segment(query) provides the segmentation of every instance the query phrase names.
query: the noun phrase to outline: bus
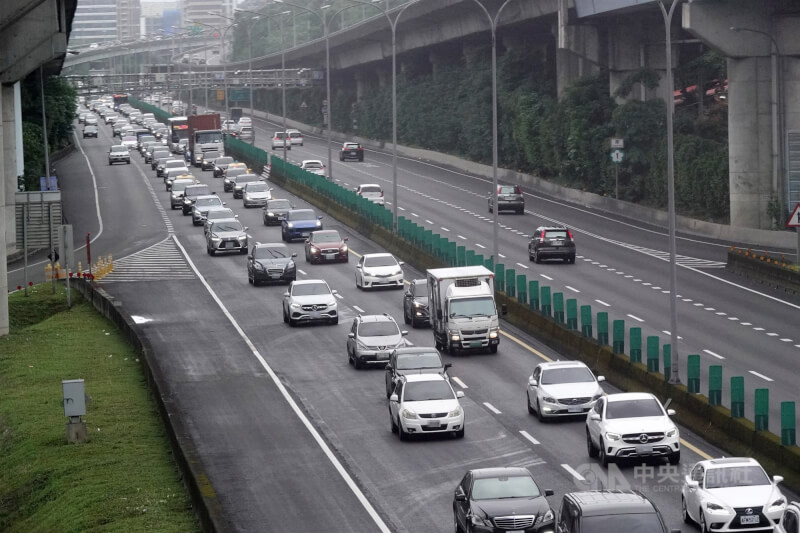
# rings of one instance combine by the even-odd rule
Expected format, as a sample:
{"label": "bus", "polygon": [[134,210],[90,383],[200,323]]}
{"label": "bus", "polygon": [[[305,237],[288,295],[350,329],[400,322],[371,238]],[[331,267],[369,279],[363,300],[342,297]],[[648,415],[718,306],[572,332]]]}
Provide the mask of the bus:
{"label": "bus", "polygon": [[184,116],[177,116],[168,118],[168,126],[170,133],[169,142],[169,146],[173,153],[177,153],[180,151],[179,147],[180,143],[185,145],[188,141],[189,136],[188,121],[188,117]]}
{"label": "bus", "polygon": [[120,104],[124,104],[128,103],[128,95],[126,94],[114,94],[113,97],[113,107],[117,112],[119,109]]}

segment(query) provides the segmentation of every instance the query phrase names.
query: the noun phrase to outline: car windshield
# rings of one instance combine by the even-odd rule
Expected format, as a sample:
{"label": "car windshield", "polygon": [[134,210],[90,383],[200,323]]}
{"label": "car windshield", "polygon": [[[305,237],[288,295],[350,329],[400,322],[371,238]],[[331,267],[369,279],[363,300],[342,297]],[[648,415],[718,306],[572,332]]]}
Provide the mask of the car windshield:
{"label": "car windshield", "polygon": [[219,156],[219,152],[213,151],[208,151],[203,154],[204,159],[215,159]]}
{"label": "car windshield", "polygon": [[124,137],[123,138],[123,142],[136,142],[136,140],[137,140],[135,136],[126,136]]}
{"label": "car windshield", "polygon": [[323,232],[316,232],[312,233],[312,237],[311,241],[314,243],[321,243],[340,242],[341,238],[337,231],[332,231],[328,232],[327,231]]}
{"label": "car windshield", "polygon": [[344,147],[344,149],[348,150],[353,149],[358,149],[360,145],[356,144],[345,144]]}
{"label": "car windshield", "polygon": [[447,382],[438,380],[436,381],[431,381],[409,382],[405,384],[403,395],[403,401],[407,402],[441,400],[449,400],[455,398],[454,394]]}
{"label": "car windshield", "polygon": [[172,191],[176,193],[181,192],[183,192],[187,186],[191,185],[193,184],[188,182],[180,183],[176,181],[174,181],[172,187]]}
{"label": "car windshield", "polygon": [[309,209],[301,209],[299,210],[293,210],[289,212],[287,216],[287,220],[311,220],[316,218],[313,210]]}
{"label": "car windshield", "polygon": [[496,314],[495,302],[491,296],[482,296],[480,297],[458,298],[450,301],[449,315],[451,318],[458,317],[492,316]]}
{"label": "car windshield", "polygon": [[285,136],[285,134],[281,132],[276,132],[274,138],[277,139],[283,139]]}
{"label": "car windshield", "polygon": [[212,232],[227,232],[242,231],[243,227],[238,221],[227,221],[223,221],[215,222],[212,227]]}
{"label": "car windshield", "polygon": [[648,417],[663,416],[663,411],[658,401],[653,398],[646,398],[642,399],[618,401],[608,401],[606,409],[606,419],[617,419],[641,417]]}
{"label": "car windshield", "polygon": [[84,131],[90,132],[94,132],[98,131],[98,130],[97,126],[89,125],[84,128]]}
{"label": "car windshield", "polygon": [[705,488],[710,489],[767,485],[771,483],[763,469],[757,466],[733,466],[722,468],[714,468],[706,470],[705,479]]}
{"label": "car windshield", "polygon": [[584,517],[580,529],[581,533],[604,533],[615,531],[629,533],[647,533],[660,532],[664,531],[664,527],[656,513],[637,513],[635,514],[623,514],[591,516]]}
{"label": "car windshield", "polygon": [[314,161],[310,161],[303,164],[304,169],[321,169],[323,166],[321,162]]}
{"label": "car windshield", "polygon": [[[207,216],[207,220],[234,218],[234,213],[232,209],[219,209],[217,210],[210,210]],[[174,184],[173,187],[174,190]]]}
{"label": "car windshield", "polygon": [[330,291],[327,285],[323,283],[306,283],[306,284],[293,285],[292,292],[292,296],[298,296],[321,295],[330,294]]}
{"label": "car windshield", "polygon": [[164,158],[169,156],[169,153],[165,151],[157,151],[153,153],[153,158],[158,160],[159,159]]}
{"label": "car windshield", "polygon": [[274,259],[287,258],[292,255],[287,246],[275,247],[268,247],[264,246],[262,247],[256,247],[254,254],[254,259]]}
{"label": "car windshield", "polygon": [[227,177],[230,178],[246,173],[246,169],[242,168],[230,168],[230,166],[227,170]]}
{"label": "car windshield", "polygon": [[358,329],[359,336],[364,337],[393,336],[400,334],[399,329],[395,323],[387,321],[383,322],[366,322],[361,324]]}
{"label": "car windshield", "polygon": [[290,138],[297,138],[302,137],[302,134],[299,132],[291,132],[290,134]]}
{"label": "car windshield", "polygon": [[234,158],[230,157],[219,157],[215,162],[218,166],[222,165],[226,165],[232,163]]}
{"label": "car windshield", "polygon": [[248,193],[255,192],[269,192],[269,186],[265,183],[255,182],[257,183],[252,183],[247,185],[246,190]]}
{"label": "car windshield", "polygon": [[507,498],[535,498],[541,496],[538,486],[530,476],[502,476],[493,478],[479,478],[474,481],[472,489],[472,500],[506,499]]}
{"label": "car windshield", "polygon": [[222,143],[222,133],[218,131],[209,131],[205,132],[195,132],[195,142],[200,144],[211,143]]}
{"label": "car windshield", "polygon": [[128,152],[128,148],[125,146],[120,145],[118,146],[112,146],[111,151],[114,152]]}
{"label": "car windshield", "polygon": [[283,199],[279,199],[269,202],[268,205],[269,209],[290,209],[291,205],[289,201]]}
{"label": "car windshield", "polygon": [[361,193],[365,195],[370,194],[370,195],[379,194],[382,192],[381,188],[378,186],[366,186],[361,188]]}
{"label": "car windshield", "polygon": [[201,198],[197,200],[195,205],[198,207],[211,206],[218,205],[222,205],[221,199],[217,198]]}
{"label": "car windshield", "polygon": [[425,353],[403,354],[398,354],[396,363],[397,369],[402,370],[425,368],[439,368],[442,366],[439,354],[434,352],[427,352]]}
{"label": "car windshield", "polygon": [[246,183],[250,183],[259,181],[258,177],[254,175],[239,175],[241,176],[237,176],[236,183],[238,185],[242,185]]}
{"label": "car windshield", "polygon": [[510,186],[500,186],[498,192],[500,194],[516,194],[518,193],[516,189],[516,187]]}
{"label": "car windshield", "polygon": [[208,187],[204,185],[199,187],[193,186],[188,186],[185,190],[185,195],[190,196],[196,196],[210,193],[209,192]]}
{"label": "car windshield", "polygon": [[569,367],[567,368],[560,368],[546,369],[542,372],[541,383],[543,385],[570,383],[576,383],[593,382],[594,378],[592,374],[587,368],[581,367]]}
{"label": "car windshield", "polygon": [[364,257],[364,266],[369,267],[378,267],[393,266],[397,266],[397,262],[391,254],[386,256],[368,257]]}
{"label": "car windshield", "polygon": [[171,160],[166,162],[166,168],[179,168],[187,166],[185,161],[177,160]]}

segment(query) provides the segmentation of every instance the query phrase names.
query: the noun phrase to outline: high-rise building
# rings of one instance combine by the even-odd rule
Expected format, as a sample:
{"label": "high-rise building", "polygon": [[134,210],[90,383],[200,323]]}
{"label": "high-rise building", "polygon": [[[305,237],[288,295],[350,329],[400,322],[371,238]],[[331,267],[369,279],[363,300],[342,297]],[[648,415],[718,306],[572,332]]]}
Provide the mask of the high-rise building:
{"label": "high-rise building", "polygon": [[69,44],[74,47],[118,39],[117,18],[117,0],[79,0],[73,21]]}
{"label": "high-rise building", "polygon": [[[161,1],[142,1],[141,6],[141,17],[140,21],[142,37],[159,33],[163,29],[169,32],[171,25],[181,26],[179,4],[178,0],[163,0]],[[177,18],[174,14],[177,13]]]}
{"label": "high-rise building", "polygon": [[133,40],[140,38],[140,0],[117,0],[117,27],[120,40]]}
{"label": "high-rise building", "polygon": [[191,20],[218,27],[223,26],[227,26],[231,22],[221,17],[213,15],[208,12],[217,13],[226,17],[233,18],[234,14],[235,0],[182,0],[182,17],[184,24],[191,24]]}

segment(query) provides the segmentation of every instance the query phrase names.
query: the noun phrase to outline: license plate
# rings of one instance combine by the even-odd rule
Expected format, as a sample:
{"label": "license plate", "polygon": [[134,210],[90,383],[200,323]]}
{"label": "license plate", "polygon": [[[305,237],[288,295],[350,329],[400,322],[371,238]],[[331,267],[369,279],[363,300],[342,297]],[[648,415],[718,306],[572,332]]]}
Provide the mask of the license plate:
{"label": "license plate", "polygon": [[319,311],[312,311],[311,314],[311,318],[315,319],[320,318],[320,314]]}
{"label": "license plate", "polygon": [[564,243],[561,241],[553,241],[552,244],[554,246],[560,246]]}
{"label": "license plate", "polygon": [[324,254],[325,259],[331,260],[334,259],[336,254],[332,253],[328,253],[330,254]]}
{"label": "license plate", "polygon": [[388,360],[389,356],[388,352],[378,352],[376,355],[376,359],[379,360]]}
{"label": "license plate", "polygon": [[760,517],[757,515],[743,515],[741,516],[740,517],[740,524],[745,525],[749,525],[756,524],[760,523]]}
{"label": "license plate", "polygon": [[305,237],[309,236],[309,232],[303,232],[302,231],[301,236]]}
{"label": "license plate", "polygon": [[480,347],[482,346],[482,342],[480,341],[473,341],[469,343],[470,348],[471,347]]}
{"label": "license plate", "polygon": [[652,445],[638,445],[637,444],[636,449],[637,454],[642,455],[648,455],[652,453],[653,449]]}
{"label": "license plate", "polygon": [[568,412],[571,413],[579,413],[583,412],[583,408],[581,407],[568,407]]}
{"label": "license plate", "polygon": [[280,274],[270,274],[271,279],[278,279],[280,278]]}
{"label": "license plate", "polygon": [[426,427],[431,428],[439,428],[441,427],[441,423],[438,421],[433,421],[425,424]]}

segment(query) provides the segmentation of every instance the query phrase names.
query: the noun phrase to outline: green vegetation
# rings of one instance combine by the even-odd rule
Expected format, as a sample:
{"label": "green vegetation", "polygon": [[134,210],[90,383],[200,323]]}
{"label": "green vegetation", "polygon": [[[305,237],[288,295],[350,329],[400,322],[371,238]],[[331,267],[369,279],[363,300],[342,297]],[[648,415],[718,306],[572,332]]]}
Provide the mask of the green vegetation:
{"label": "green vegetation", "polygon": [[[145,381],[139,357],[109,321],[99,315],[79,294],[73,291],[73,308],[66,311],[63,286],[52,296],[49,284],[35,286],[26,298],[22,292],[9,295],[11,334],[0,339],[0,455],[0,530],[6,532],[152,531],[167,532],[199,531],[199,526],[169,449],[168,439]],[[88,441],[81,445],[67,445],[61,395],[61,379],[86,379]]]}

